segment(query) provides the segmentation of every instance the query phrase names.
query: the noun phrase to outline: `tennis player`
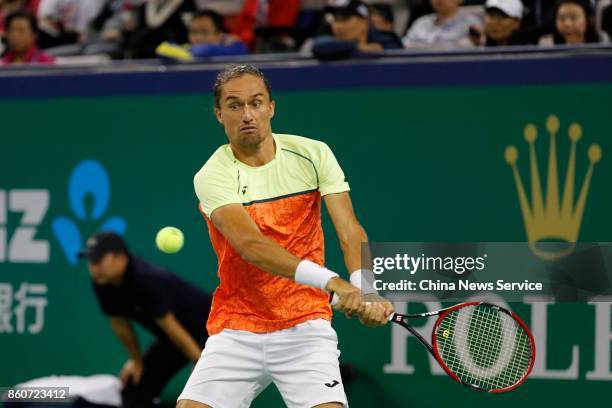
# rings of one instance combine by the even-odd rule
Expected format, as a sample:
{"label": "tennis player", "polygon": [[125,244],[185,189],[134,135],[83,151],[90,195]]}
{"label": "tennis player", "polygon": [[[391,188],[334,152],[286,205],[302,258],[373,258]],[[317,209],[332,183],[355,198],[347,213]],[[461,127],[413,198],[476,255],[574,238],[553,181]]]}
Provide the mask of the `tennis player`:
{"label": "tennis player", "polygon": [[[214,85],[215,113],[230,142],[218,149],[195,176],[194,183],[201,210],[208,226],[211,241],[218,258],[220,283],[214,295],[207,326],[210,337],[179,399],[178,408],[196,407],[229,408],[248,407],[254,398],[273,381],[288,407],[340,408],[348,406],[339,370],[337,336],[330,323],[332,313],[329,304],[329,291],[337,294],[339,300],[335,308],[350,315],[357,314],[365,325],[384,325],[393,308],[390,302],[365,302],[359,287],[361,280],[361,243],[368,238],[354,215],[345,177],[331,150],[325,143],[297,136],[272,133],[271,124],[275,109],[269,84],[263,74],[254,66],[240,65],[220,72]],[[324,246],[321,219],[321,197],[323,197],[338,236],[352,285],[324,266]]]}

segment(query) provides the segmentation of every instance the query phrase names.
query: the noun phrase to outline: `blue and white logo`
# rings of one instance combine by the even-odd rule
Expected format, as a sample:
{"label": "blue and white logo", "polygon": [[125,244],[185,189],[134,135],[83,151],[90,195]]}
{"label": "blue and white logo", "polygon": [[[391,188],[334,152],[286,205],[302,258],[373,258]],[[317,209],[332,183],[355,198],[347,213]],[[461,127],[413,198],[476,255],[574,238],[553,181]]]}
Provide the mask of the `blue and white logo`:
{"label": "blue and white logo", "polygon": [[[77,255],[83,244],[83,238],[77,224],[77,222],[91,220],[96,221],[102,220],[109,206],[111,189],[109,177],[103,165],[96,160],[86,160],[81,162],[75,167],[70,176],[68,186],[68,194],[71,210],[77,221],[76,223],[72,218],[61,216],[54,219],[52,223],[52,229],[69,263],[74,266],[78,263]],[[126,222],[122,217],[112,216],[106,218],[101,224],[99,231],[113,231],[121,235],[125,233],[127,226]],[[93,206],[89,214],[87,213],[86,202],[88,196],[93,197]]]}

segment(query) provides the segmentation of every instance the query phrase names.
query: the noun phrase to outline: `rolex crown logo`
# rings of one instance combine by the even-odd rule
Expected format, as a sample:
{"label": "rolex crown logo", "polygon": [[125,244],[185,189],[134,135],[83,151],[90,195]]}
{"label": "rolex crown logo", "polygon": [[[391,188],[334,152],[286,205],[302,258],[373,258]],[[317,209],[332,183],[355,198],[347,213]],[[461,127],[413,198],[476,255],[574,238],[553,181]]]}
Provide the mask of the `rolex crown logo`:
{"label": "rolex crown logo", "polygon": [[[512,168],[521,210],[528,240],[534,253],[544,259],[557,259],[566,255],[571,252],[578,238],[580,228],[595,164],[600,161],[602,154],[600,146],[594,143],[589,146],[587,155],[589,162],[588,168],[577,197],[575,193],[576,175],[576,147],[578,142],[582,137],[582,128],[578,123],[572,123],[567,130],[570,143],[570,151],[566,169],[563,191],[559,188],[559,172],[557,156],[557,134],[560,128],[559,120],[556,116],[552,115],[547,118],[546,128],[550,136],[548,160],[548,167],[545,196],[542,189],[542,181],[539,174],[536,147],[535,143],[538,137],[537,127],[531,123],[524,127],[524,137],[529,146],[529,166],[531,174],[530,184],[531,190],[531,202],[526,193],[520,173],[517,166],[518,156],[518,149],[514,146],[507,146],[505,150],[505,160]],[[537,244],[546,241],[563,242],[568,244],[563,250],[553,252],[539,248]]]}

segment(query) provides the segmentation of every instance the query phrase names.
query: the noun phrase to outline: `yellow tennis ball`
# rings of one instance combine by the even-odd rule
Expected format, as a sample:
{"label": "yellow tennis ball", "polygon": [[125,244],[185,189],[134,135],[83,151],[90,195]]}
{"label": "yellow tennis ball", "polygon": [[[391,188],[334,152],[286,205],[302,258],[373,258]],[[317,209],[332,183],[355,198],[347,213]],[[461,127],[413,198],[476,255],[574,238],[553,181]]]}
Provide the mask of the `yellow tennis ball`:
{"label": "yellow tennis ball", "polygon": [[183,246],[184,242],[184,236],[181,230],[177,228],[168,226],[159,230],[159,232],[157,233],[155,241],[158,249],[165,253],[171,254],[180,251]]}

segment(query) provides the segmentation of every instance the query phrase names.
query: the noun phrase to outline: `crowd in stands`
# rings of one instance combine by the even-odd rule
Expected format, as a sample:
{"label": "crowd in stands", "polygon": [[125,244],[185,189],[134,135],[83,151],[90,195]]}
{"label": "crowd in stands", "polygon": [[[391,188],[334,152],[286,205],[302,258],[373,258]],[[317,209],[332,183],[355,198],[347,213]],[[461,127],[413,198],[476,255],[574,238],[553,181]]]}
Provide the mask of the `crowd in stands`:
{"label": "crowd in stands", "polygon": [[53,63],[87,57],[105,60],[161,58],[166,61],[190,61],[205,60],[210,57],[268,53],[297,52],[328,60],[350,57],[362,53],[377,53],[392,49],[441,49],[446,50],[480,47],[527,45],[547,47],[563,44],[607,43],[612,33],[612,0],[372,0],[364,2],[357,0],[0,0],[0,65],[20,63]]}

